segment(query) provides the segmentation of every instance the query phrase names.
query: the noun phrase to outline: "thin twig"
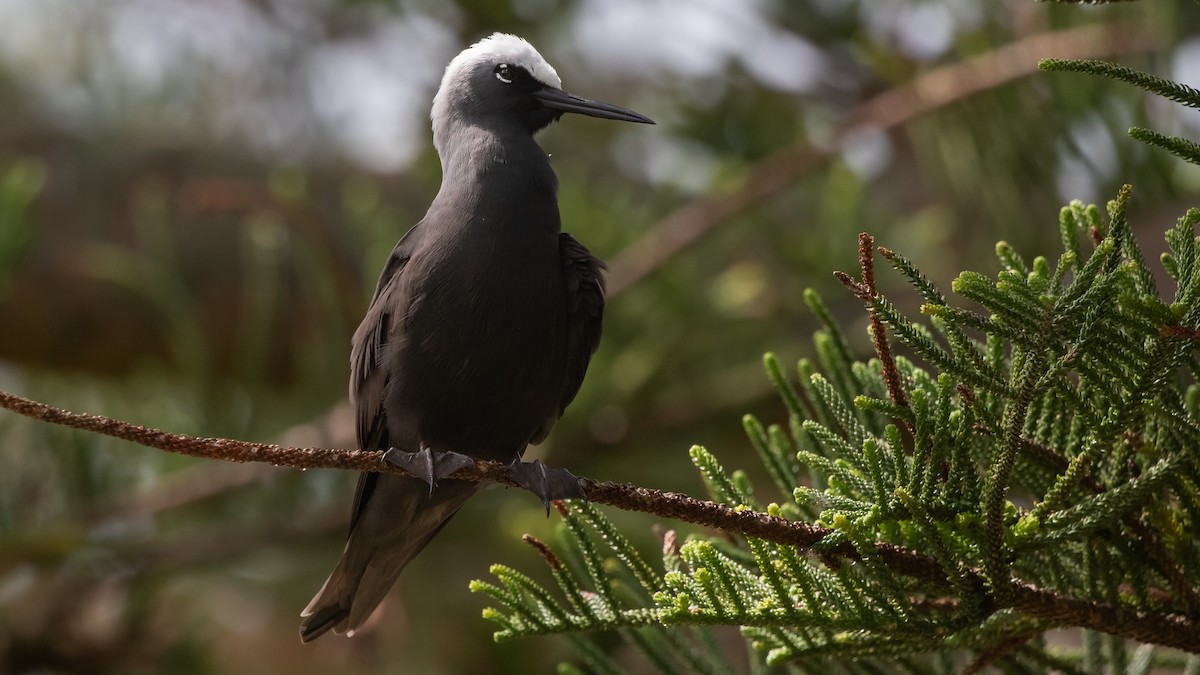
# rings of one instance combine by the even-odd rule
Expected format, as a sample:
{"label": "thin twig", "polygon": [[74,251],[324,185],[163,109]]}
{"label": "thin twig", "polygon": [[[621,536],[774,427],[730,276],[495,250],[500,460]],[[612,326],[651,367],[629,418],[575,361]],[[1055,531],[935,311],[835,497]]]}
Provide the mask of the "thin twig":
{"label": "thin twig", "polygon": [[[903,381],[890,348],[884,323],[873,307],[879,296],[874,273],[874,238],[869,234],[863,231],[859,236],[859,260],[862,280],[858,282],[844,272],[835,272],[834,276],[849,289],[867,306],[870,324],[870,332],[876,353],[882,365],[882,376],[892,403],[901,407],[908,407],[908,401],[903,385]],[[911,434],[913,430],[906,420],[897,420]]]}
{"label": "thin twig", "polygon": [[[1061,452],[1056,449],[1024,437],[1020,439],[1022,449],[1028,451],[1028,456],[1040,461],[1059,473],[1065,472],[1069,466],[1069,461]],[[1092,492],[1098,494],[1104,492],[1106,488],[1089,475],[1085,475],[1080,479],[1083,486]],[[977,422],[972,426],[973,431],[982,435],[995,436],[995,432],[986,422]]]}
{"label": "thin twig", "polygon": [[546,544],[532,535],[528,534],[524,534],[521,539],[535,549],[551,569],[557,571],[563,567],[562,561],[555,555],[550,547]]}
{"label": "thin twig", "polygon": [[[891,400],[897,406],[908,407],[907,395],[904,390],[902,379],[891,351],[885,327],[882,320],[874,309],[869,307],[868,311],[873,342],[876,353],[882,364],[882,375]],[[859,260],[865,289],[873,302],[878,296],[874,273],[874,238],[866,232],[859,234]]]}
{"label": "thin twig", "polygon": [[[382,461],[382,453],[377,451],[321,448],[296,448],[230,439],[194,437],[145,427],[102,416],[75,413],[0,391],[0,407],[40,421],[102,434],[173,453],[202,458],[235,462],[260,462],[298,469],[331,468],[408,475],[401,467]],[[695,499],[687,495],[636,486],[579,478],[587,500],[628,510],[641,512],[788,545],[811,547],[826,537],[830,530],[806,523],[791,521],[751,511],[737,511],[725,505]],[[473,465],[452,474],[455,479],[495,483],[516,487],[504,463],[478,459]],[[886,555],[900,568],[916,571],[935,582],[940,576],[936,563],[905,549],[893,547]]]}
{"label": "thin twig", "polygon": [[[216,498],[236,490],[247,488],[276,473],[267,465],[242,466],[221,462],[197,464],[163,476],[152,484],[127,494],[116,495],[96,508],[91,518],[93,523],[130,518],[150,517],[170,510],[184,508],[195,503]],[[353,408],[344,400],[316,419],[292,427],[277,435],[280,443],[290,446],[319,445],[326,447],[339,447],[353,442]]]}
{"label": "thin twig", "polygon": [[[403,469],[381,460],[381,452],[342,449],[294,448],[229,439],[203,438],[168,433],[104,417],[75,413],[0,391],[0,407],[40,421],[107,435],[178,454],[236,462],[265,462],[298,469],[331,468],[404,474]],[[984,579],[978,569],[966,572],[973,593],[984,598],[987,610],[1009,608],[1062,625],[1076,625],[1153,644],[1200,652],[1200,622],[1195,617],[1132,608],[1071,597],[1013,581],[1005,585],[1002,605],[986,599]],[[683,495],[626,484],[616,484],[581,478],[579,483],[589,501],[670,518],[784,545],[811,548],[822,542],[832,531],[807,523],[791,521],[751,511],[736,511],[728,506]],[[877,542],[875,554],[891,571],[935,585],[950,587],[939,561],[906,548]],[[456,479],[492,482],[515,486],[502,463],[481,460],[453,474]],[[851,543],[822,547],[820,555],[858,561],[861,556]]]}
{"label": "thin twig", "polygon": [[1165,337],[1183,338],[1195,341],[1200,341],[1200,329],[1193,328],[1177,325],[1161,325],[1159,334]]}

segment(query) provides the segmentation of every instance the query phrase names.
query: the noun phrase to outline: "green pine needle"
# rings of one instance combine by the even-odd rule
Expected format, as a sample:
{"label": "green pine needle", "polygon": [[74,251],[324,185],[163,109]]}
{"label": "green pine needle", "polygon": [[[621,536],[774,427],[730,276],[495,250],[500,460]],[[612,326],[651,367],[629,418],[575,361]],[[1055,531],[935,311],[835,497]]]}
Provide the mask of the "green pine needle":
{"label": "green pine needle", "polygon": [[1098,60],[1073,60],[1045,59],[1038,62],[1038,69],[1049,72],[1073,72],[1097,75],[1123,81],[1189,107],[1200,107],[1200,91],[1186,85],[1161,78],[1120,65]]}
{"label": "green pine needle", "polygon": [[1180,158],[1193,164],[1200,164],[1200,144],[1180,137],[1173,137],[1160,134],[1151,130],[1139,127],[1131,127],[1128,132],[1131,137],[1144,143],[1163,149]]}
{"label": "green pine needle", "polygon": [[[924,300],[920,318],[909,317],[888,300],[885,279],[864,306],[885,325],[890,344],[910,351],[890,356],[900,377],[884,383],[884,354],[856,361],[822,300],[810,291],[805,298],[824,326],[813,339],[817,358],[800,360],[794,381],[771,353],[763,358],[767,377],[782,399],[787,425],[742,417],[748,442],[758,467],[729,468],[699,445],[689,455],[713,500],[750,515],[810,520],[825,536],[808,550],[748,536],[661,535],[661,564],[592,505],[566,507],[557,555],[541,549],[554,584],[500,565],[491,568],[496,581],[471,584],[495,605],[484,612],[501,640],[564,632],[579,649],[581,668],[603,673],[623,672],[607,651],[584,633],[614,631],[657,672],[713,674],[826,671],[835,662],[848,673],[955,673],[969,663],[1014,672],[1098,672],[1102,664],[1141,673],[1174,652],[1145,646],[1161,638],[1124,625],[1102,625],[1107,634],[1086,631],[1082,650],[1049,649],[1041,635],[1053,627],[1070,626],[1070,607],[1096,607],[1084,617],[1169,615],[1190,622],[1200,606],[1200,361],[1200,210],[1190,210],[1168,233],[1164,265],[1177,288],[1164,300],[1126,216],[1131,193],[1126,186],[1106,210],[1073,202],[1059,212],[1062,255],[1024,257],[1008,244],[997,245],[998,270],[960,273],[946,297],[911,261],[885,248],[881,253]],[[748,664],[734,664],[711,630],[719,626],[738,627],[750,653]],[[1018,609],[1014,590],[1029,587],[1071,603],[1039,615],[1036,606]],[[763,506],[754,497],[759,476],[786,498]]]}

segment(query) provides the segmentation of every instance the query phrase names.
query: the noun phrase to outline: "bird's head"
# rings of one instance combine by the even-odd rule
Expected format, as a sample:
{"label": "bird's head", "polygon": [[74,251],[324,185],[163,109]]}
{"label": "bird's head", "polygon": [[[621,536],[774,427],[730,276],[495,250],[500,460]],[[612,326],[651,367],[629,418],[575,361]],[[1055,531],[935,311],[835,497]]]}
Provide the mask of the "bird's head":
{"label": "bird's head", "polygon": [[452,60],[447,67],[433,105],[431,116],[436,140],[440,130],[457,121],[480,125],[491,123],[507,125],[517,124],[532,134],[544,128],[568,111],[601,118],[652,124],[652,120],[635,112],[617,106],[572,95],[562,90],[560,78],[553,67],[524,39],[508,34],[496,33],[467,48]]}

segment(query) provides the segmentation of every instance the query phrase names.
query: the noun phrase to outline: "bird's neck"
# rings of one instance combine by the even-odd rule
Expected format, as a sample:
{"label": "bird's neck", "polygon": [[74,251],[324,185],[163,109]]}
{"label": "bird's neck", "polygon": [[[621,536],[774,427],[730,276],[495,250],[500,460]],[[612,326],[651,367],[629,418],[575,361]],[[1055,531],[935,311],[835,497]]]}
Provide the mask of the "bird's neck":
{"label": "bird's neck", "polygon": [[435,129],[434,145],[441,159],[444,177],[449,178],[452,174],[466,172],[472,173],[495,170],[499,167],[514,165],[527,170],[535,170],[549,166],[547,157],[530,133],[517,125],[506,127],[493,127],[473,125],[458,122],[444,125]]}
{"label": "bird's neck", "polygon": [[[557,207],[557,179],[545,153],[527,131],[516,129],[493,129],[477,126],[457,125],[438,130],[454,136],[435,138],[443,169],[442,185],[437,200],[455,204],[459,208],[511,211],[509,218],[525,222],[533,214],[537,215],[535,222],[544,224],[556,234],[560,228]],[[490,222],[505,223],[505,218],[490,218]]]}

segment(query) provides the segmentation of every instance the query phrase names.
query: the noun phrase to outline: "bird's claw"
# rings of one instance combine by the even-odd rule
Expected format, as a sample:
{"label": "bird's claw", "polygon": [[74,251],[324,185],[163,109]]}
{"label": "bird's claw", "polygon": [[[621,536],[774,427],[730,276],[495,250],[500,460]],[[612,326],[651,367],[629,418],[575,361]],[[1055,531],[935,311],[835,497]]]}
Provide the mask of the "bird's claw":
{"label": "bird's claw", "polygon": [[451,475],[463,468],[474,465],[474,460],[470,457],[456,452],[436,452],[426,446],[422,446],[417,452],[405,452],[391,446],[383,455],[383,460],[402,468],[414,477],[422,480],[429,485],[431,496],[438,480]]}
{"label": "bird's claw", "polygon": [[587,499],[577,477],[564,468],[549,467],[539,460],[524,462],[517,460],[507,466],[507,473],[518,485],[530,491],[541,499],[549,516],[550,501],[564,499]]}

